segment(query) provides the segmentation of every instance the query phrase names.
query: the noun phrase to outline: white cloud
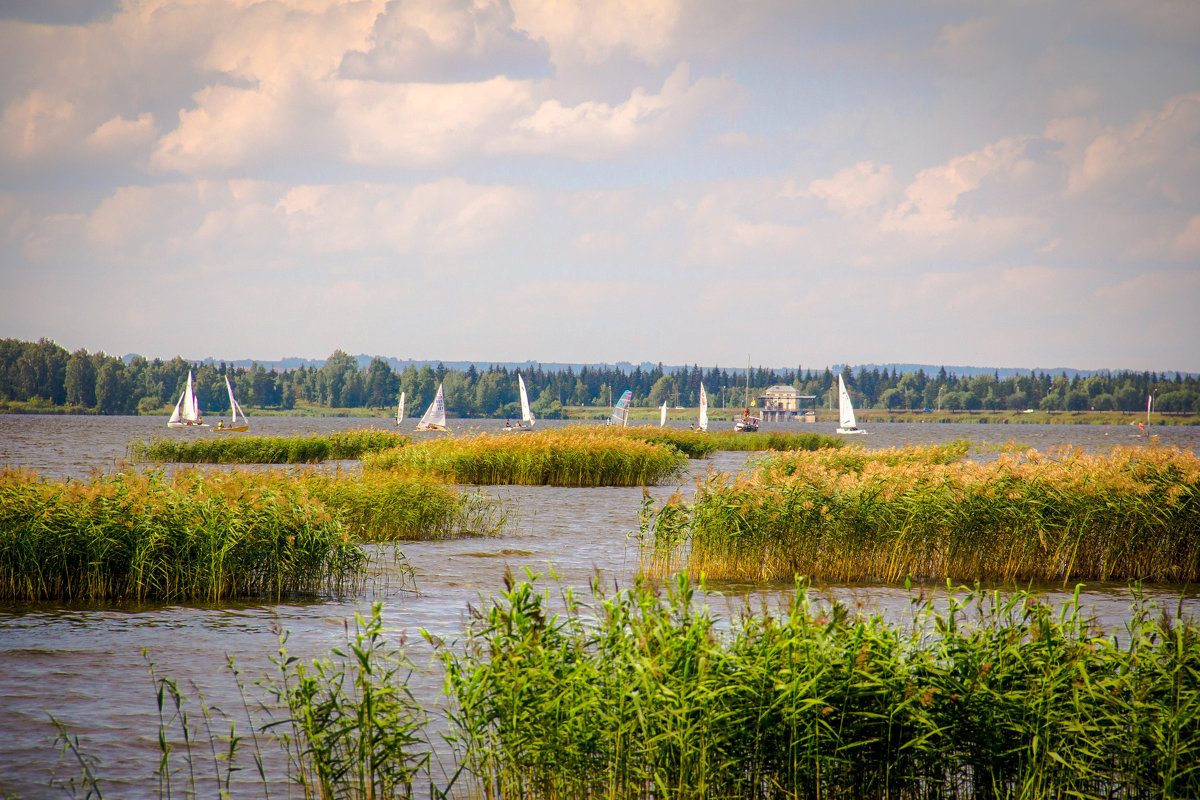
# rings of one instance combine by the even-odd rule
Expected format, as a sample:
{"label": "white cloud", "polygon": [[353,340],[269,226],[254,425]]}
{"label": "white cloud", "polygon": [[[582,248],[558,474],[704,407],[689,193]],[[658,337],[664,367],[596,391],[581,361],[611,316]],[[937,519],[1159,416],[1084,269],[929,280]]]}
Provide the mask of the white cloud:
{"label": "white cloud", "polygon": [[532,90],[528,83],[500,77],[477,83],[443,84],[394,84],[371,82],[342,81],[336,87],[336,122],[339,137],[346,142],[346,157],[351,163],[381,166],[428,167],[441,165],[454,158],[468,157],[493,148],[516,116],[533,107]]}
{"label": "white cloud", "polygon": [[891,197],[899,187],[891,166],[867,161],[839,171],[831,179],[821,179],[810,182],[804,195],[820,198],[832,209],[839,212],[852,212],[876,206]]}
{"label": "white cloud", "polygon": [[90,148],[107,153],[118,153],[124,151],[140,151],[154,141],[158,134],[158,128],[151,113],[140,113],[135,121],[116,116],[100,125],[87,136],[86,143]]}
{"label": "white cloud", "polygon": [[580,4],[569,0],[511,0],[516,27],[548,45],[552,61],[559,66],[579,63],[596,65],[619,55],[637,59],[650,64],[659,64],[664,53],[672,43],[672,36],[684,10],[682,0],[597,0]]}
{"label": "white cloud", "polygon": [[951,159],[947,164],[922,170],[905,190],[906,200],[885,216],[882,222],[883,229],[932,236],[948,233],[963,225],[964,219],[957,209],[958,200],[965,194],[979,188],[984,180],[998,173],[1004,175],[1016,172],[1022,165],[1025,141],[1020,139],[1004,139],[971,154]]}
{"label": "white cloud", "polygon": [[1147,194],[1178,202],[1185,197],[1196,199],[1195,185],[1200,173],[1200,92],[1170,98],[1159,111],[1142,112],[1130,125],[1106,127],[1087,145],[1080,160],[1071,164],[1068,190],[1073,194],[1086,192],[1123,190],[1136,192],[1140,197]]}
{"label": "white cloud", "polygon": [[1171,256],[1176,260],[1190,263],[1194,266],[1200,267],[1200,215],[1191,217],[1184,229],[1171,240],[1170,247]]}
{"label": "white cloud", "polygon": [[343,58],[340,71],[344,77],[413,82],[461,82],[469,80],[484,80],[503,75],[510,77],[537,74],[543,71],[547,58],[544,48],[514,29],[513,14],[507,3],[496,0],[426,0],[420,3],[390,1],[385,11],[376,18],[371,32],[369,50],[351,50]]}
{"label": "white cloud", "polygon": [[71,147],[81,128],[75,105],[69,100],[41,90],[36,90],[8,104],[0,120],[0,160],[17,162],[40,161]]}
{"label": "white cloud", "polygon": [[691,122],[703,114],[714,109],[732,93],[732,86],[725,80],[702,78],[692,84],[688,64],[679,64],[665,80],[658,94],[651,94],[640,88],[634,89],[626,101],[618,105],[592,101],[566,106],[557,99],[546,100],[533,112],[514,123],[512,137],[495,148],[499,152],[534,153],[586,160],[609,156],[630,150],[663,145],[681,136]]}

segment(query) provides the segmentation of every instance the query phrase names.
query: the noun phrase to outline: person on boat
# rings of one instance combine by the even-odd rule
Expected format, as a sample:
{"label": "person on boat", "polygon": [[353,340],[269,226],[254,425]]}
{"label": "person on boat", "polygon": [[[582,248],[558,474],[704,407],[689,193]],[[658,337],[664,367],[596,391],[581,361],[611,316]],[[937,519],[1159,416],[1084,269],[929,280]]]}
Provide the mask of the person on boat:
{"label": "person on boat", "polygon": [[222,418],[218,423],[217,428],[218,430],[222,430],[224,427],[224,422]]}
{"label": "person on boat", "polygon": [[506,420],[505,429],[507,430],[511,429],[512,425],[511,424],[511,420]]}

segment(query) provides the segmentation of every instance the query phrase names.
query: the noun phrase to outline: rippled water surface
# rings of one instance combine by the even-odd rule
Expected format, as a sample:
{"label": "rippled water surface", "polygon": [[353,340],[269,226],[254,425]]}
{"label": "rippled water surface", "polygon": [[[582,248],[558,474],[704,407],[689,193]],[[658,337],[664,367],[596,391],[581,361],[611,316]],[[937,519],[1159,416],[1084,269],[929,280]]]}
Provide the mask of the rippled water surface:
{"label": "rippled water surface", "polygon": [[[396,567],[390,550],[379,551],[377,581],[354,597],[305,602],[223,604],[219,607],[166,605],[115,606],[0,606],[0,796],[51,797],[50,773],[58,762],[50,714],[70,727],[85,751],[99,758],[101,775],[111,780],[109,797],[156,797],[158,715],[147,661],[191,693],[228,710],[241,709],[240,694],[225,664],[232,656],[250,682],[269,668],[281,628],[290,631],[289,651],[306,658],[323,655],[343,641],[356,613],[368,613],[373,601],[383,602],[385,623],[402,637],[420,668],[413,680],[417,695],[430,707],[438,702],[441,681],[419,629],[452,641],[461,634],[469,611],[502,590],[505,572],[555,574],[561,583],[584,591],[595,576],[607,586],[628,586],[637,570],[636,528],[642,489],[604,488],[495,487],[482,490],[502,499],[518,515],[512,529],[502,537],[405,544],[401,550],[415,572],[416,592]],[[167,436],[211,436],[209,432],[165,429],[165,418],[0,416],[0,465],[33,468],[46,478],[85,478],[94,471],[120,468],[131,440]],[[854,443],[875,448],[968,439],[977,445],[1011,440],[1043,451],[1068,445],[1098,451],[1139,441],[1128,426],[878,424]],[[255,434],[308,434],[368,426],[392,429],[390,419],[255,418]],[[900,586],[822,586],[827,596],[901,617],[912,596]],[[787,587],[729,587],[708,594],[706,602],[725,616],[748,602],[774,604],[788,595]],[[1117,627],[1128,612],[1129,589],[1116,585],[1087,587],[1084,604],[1103,623]],[[745,453],[719,453],[709,460],[691,462],[689,475],[677,483],[686,490],[707,469],[735,472],[745,461]],[[1200,443],[1200,428],[1154,428],[1159,444],[1195,449]],[[1156,587],[1147,594],[1163,603],[1200,611],[1200,597],[1177,587]],[[455,430],[503,427],[503,420],[451,422]],[[831,433],[825,426],[779,425],[763,428]],[[653,487],[653,497],[664,498],[678,486]],[[1047,598],[1060,603],[1067,594],[1049,586]]]}

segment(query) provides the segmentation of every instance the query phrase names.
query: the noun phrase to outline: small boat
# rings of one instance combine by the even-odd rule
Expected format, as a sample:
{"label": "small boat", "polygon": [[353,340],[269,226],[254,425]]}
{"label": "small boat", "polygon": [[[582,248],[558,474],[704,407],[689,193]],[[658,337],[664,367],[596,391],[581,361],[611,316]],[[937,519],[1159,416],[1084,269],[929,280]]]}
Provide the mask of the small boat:
{"label": "small boat", "polygon": [[245,432],[249,431],[249,426],[248,419],[244,411],[235,397],[228,376],[225,376],[225,380],[231,408],[231,420],[229,425],[225,425],[222,419],[216,427],[211,429],[214,432]]}
{"label": "small boat", "polygon": [[759,429],[759,418],[750,415],[748,406],[743,411],[742,418],[735,421],[734,428],[735,432],[757,432]]}
{"label": "small boat", "polygon": [[536,421],[530,407],[527,391],[522,377],[518,372],[518,384],[522,415],[521,421],[516,427],[507,422],[501,432],[531,432]]}
{"label": "small boat", "polygon": [[168,422],[168,427],[208,427],[207,423],[203,422],[193,386],[193,374],[189,371],[186,387],[179,400]]}
{"label": "small boat", "polygon": [[443,386],[440,383],[435,397],[417,425],[415,430],[422,431],[447,431]]}
{"label": "small boat", "polygon": [[667,407],[668,409],[667,401],[664,401],[660,409],[660,427],[665,426],[667,415]]}
{"label": "small boat", "polygon": [[751,369],[749,360],[748,358],[746,392],[745,405],[742,417],[735,422],[734,428],[735,432],[757,432],[759,428],[760,419],[750,414],[750,379]]}
{"label": "small boat", "polygon": [[839,434],[864,434],[868,432],[857,428],[853,407],[840,372],[838,376],[839,396],[839,413],[840,425],[835,431]]}
{"label": "small boat", "polygon": [[404,418],[405,412],[405,392],[401,390],[399,397],[397,411],[395,419],[395,425],[400,426]]}
{"label": "small boat", "polygon": [[632,390],[625,390],[618,401],[614,406],[612,413],[607,424],[625,427],[627,423],[628,415],[632,397]]}
{"label": "small boat", "polygon": [[700,432],[707,432],[708,426],[707,405],[707,396],[702,382],[701,381],[699,395],[699,413],[696,430]]}

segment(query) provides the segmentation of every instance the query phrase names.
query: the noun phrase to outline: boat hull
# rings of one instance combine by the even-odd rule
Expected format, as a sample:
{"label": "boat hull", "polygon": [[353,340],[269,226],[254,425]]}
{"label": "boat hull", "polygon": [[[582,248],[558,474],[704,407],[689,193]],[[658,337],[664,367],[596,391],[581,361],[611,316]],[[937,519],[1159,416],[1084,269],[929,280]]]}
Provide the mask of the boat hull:
{"label": "boat hull", "polygon": [[236,426],[211,428],[211,431],[215,433],[238,432],[249,432],[249,425],[244,426]]}
{"label": "boat hull", "polygon": [[867,434],[867,431],[855,428],[853,429],[840,428],[840,427],[836,429],[836,433],[844,435]]}
{"label": "boat hull", "polygon": [[207,423],[189,422],[168,422],[167,426],[173,428],[205,427],[210,427]]}
{"label": "boat hull", "polygon": [[445,432],[449,430],[447,426],[430,423],[416,426],[415,430],[420,431],[426,431]]}

